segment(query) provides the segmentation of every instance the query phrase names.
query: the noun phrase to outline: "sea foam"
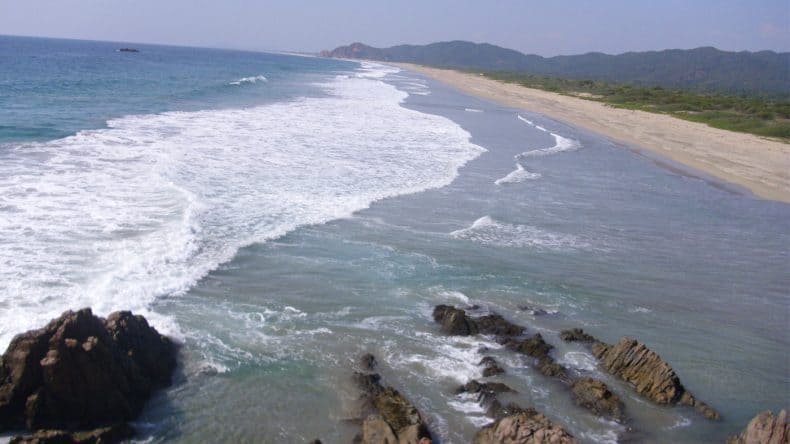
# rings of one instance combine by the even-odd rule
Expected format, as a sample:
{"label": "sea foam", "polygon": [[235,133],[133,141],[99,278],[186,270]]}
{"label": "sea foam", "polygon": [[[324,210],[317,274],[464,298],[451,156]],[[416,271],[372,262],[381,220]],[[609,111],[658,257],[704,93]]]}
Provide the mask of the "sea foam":
{"label": "sea foam", "polygon": [[537,173],[526,171],[520,163],[516,163],[516,169],[505,176],[496,180],[494,184],[499,185],[517,183],[521,182],[525,180],[541,178],[541,174]]}
{"label": "sea foam", "polygon": [[90,306],[103,316],[112,310],[129,309],[151,316],[156,326],[170,332],[179,328],[148,309],[158,297],[181,295],[210,271],[233,258],[240,247],[279,237],[301,226],[347,217],[379,199],[448,185],[456,176],[459,168],[485,150],[471,143],[469,133],[448,119],[407,109],[400,104],[408,95],[379,80],[398,69],[365,63],[356,75],[321,83],[327,97],[298,99],[250,108],[128,116],[107,122],[108,129],[88,130],[54,141],[13,146],[0,152],[0,320],[0,349],[6,346],[14,334],[39,326],[68,308]]}
{"label": "sea foam", "polygon": [[478,219],[469,227],[451,232],[449,236],[459,239],[468,240],[487,245],[521,248],[531,248],[557,250],[591,249],[591,244],[575,236],[567,234],[552,233],[532,226],[506,223],[498,221],[487,215]]}

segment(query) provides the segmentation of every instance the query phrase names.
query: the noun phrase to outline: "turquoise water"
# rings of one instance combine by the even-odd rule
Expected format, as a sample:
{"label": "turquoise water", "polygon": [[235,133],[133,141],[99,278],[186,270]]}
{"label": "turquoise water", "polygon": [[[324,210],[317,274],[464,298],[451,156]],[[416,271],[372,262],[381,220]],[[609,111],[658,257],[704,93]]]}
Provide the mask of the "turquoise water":
{"label": "turquoise water", "polygon": [[[785,408],[790,387],[788,354],[790,207],[733,192],[665,166],[594,135],[524,110],[514,110],[472,98],[408,72],[381,66],[283,55],[146,46],[138,53],[117,53],[118,44],[1,37],[0,42],[0,264],[0,336],[3,348],[13,334],[39,325],[66,308],[92,305],[100,314],[127,307],[146,314],[159,327],[184,343],[177,385],[155,399],[137,426],[153,442],[301,442],[318,437],[327,442],[348,442],[357,430],[343,420],[352,394],[348,379],[355,357],[368,350],[380,357],[384,378],[420,406],[441,442],[468,442],[478,426],[490,421],[474,403],[452,394],[455,386],[481,375],[479,346],[489,346],[508,371],[501,379],[519,391],[516,402],[537,407],[586,442],[611,442],[630,437],[639,442],[720,442],[761,410]],[[530,361],[503,351],[488,338],[445,338],[431,321],[430,310],[437,303],[478,304],[528,326],[557,347],[556,358],[576,372],[604,378],[625,399],[634,435],[618,424],[602,422],[571,404],[567,391],[533,370]],[[625,334],[640,338],[672,364],[690,391],[723,413],[722,423],[710,423],[688,408],[660,408],[635,397],[628,387],[601,374],[584,348],[560,343],[555,332],[578,325],[610,343]],[[518,308],[524,304],[548,312],[541,316]]]}

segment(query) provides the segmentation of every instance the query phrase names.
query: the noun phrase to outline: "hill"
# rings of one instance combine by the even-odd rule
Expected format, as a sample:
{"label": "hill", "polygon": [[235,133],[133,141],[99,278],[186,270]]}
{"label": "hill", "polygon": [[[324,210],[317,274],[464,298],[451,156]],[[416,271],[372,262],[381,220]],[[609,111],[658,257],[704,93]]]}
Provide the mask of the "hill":
{"label": "hill", "polygon": [[453,69],[520,73],[577,80],[593,80],[652,87],[678,88],[697,92],[790,97],[790,53],[778,53],[771,51],[749,52],[729,52],[710,47],[704,47],[686,50],[673,49],[660,51],[632,52],[616,55],[597,53],[567,56],[546,57],[531,55],[489,44],[460,41],[452,41],[420,45],[400,45],[387,48],[377,48],[357,43],[322,52],[324,56],[410,63]]}

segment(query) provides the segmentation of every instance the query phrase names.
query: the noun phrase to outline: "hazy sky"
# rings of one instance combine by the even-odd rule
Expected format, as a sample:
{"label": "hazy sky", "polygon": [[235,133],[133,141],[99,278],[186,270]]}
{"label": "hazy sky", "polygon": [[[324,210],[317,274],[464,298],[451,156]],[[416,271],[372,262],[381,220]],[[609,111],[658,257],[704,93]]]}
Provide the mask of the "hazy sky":
{"label": "hazy sky", "polygon": [[365,0],[308,1],[198,0],[0,0],[0,34],[44,36],[253,49],[316,51],[358,41],[380,46],[408,43],[418,44],[457,39],[492,43],[526,52],[544,55],[571,54],[595,51],[614,53],[636,50],[714,46],[728,50],[790,50],[790,0],[666,0],[660,1],[638,0],[541,1],[521,0],[420,0],[383,1]]}

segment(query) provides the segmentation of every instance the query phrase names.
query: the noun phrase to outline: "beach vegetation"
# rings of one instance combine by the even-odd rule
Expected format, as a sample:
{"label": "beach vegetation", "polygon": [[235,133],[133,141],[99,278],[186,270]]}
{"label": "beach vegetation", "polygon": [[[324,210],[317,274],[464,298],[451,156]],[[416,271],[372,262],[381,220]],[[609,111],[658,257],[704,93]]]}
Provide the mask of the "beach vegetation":
{"label": "beach vegetation", "polygon": [[749,133],[765,137],[774,138],[790,143],[790,99],[784,96],[758,95],[737,95],[702,93],[657,86],[646,87],[592,80],[576,80],[508,72],[485,72],[486,76],[493,79],[522,85],[528,87],[601,102],[614,107],[666,114],[683,119],[707,124],[712,127],[728,130]]}

